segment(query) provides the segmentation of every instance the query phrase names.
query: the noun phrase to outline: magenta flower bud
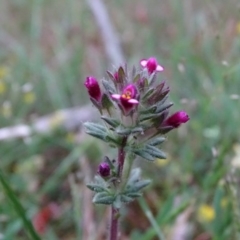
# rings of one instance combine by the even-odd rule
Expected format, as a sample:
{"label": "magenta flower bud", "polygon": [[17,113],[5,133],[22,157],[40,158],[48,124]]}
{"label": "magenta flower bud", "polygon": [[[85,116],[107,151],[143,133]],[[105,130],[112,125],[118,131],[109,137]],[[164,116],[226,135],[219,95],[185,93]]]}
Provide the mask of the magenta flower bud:
{"label": "magenta flower bud", "polygon": [[157,58],[151,57],[148,59],[142,59],[140,62],[140,63],[143,68],[147,68],[148,71],[151,75],[154,72],[159,72],[164,70],[162,66],[158,64],[157,60],[155,59]]}
{"label": "magenta flower bud", "polygon": [[139,101],[136,99],[138,94],[137,89],[134,84],[130,84],[124,88],[122,94],[113,94],[111,95],[114,100],[119,100],[121,108],[123,109],[125,115],[127,115],[138,103],[139,105]]}
{"label": "magenta flower bud", "polygon": [[110,167],[108,163],[107,162],[103,162],[99,165],[98,170],[98,172],[101,177],[106,177],[110,176]]}
{"label": "magenta flower bud", "polygon": [[87,77],[85,82],[84,84],[88,91],[90,97],[97,101],[98,102],[102,101],[101,100],[102,95],[101,92],[100,87],[97,81],[94,77],[88,76],[90,77]]}
{"label": "magenta flower bud", "polygon": [[175,128],[179,127],[182,123],[184,123],[188,122],[190,118],[189,118],[188,114],[184,111],[179,111],[175,113],[169,117],[164,121],[164,125],[167,126],[171,126]]}

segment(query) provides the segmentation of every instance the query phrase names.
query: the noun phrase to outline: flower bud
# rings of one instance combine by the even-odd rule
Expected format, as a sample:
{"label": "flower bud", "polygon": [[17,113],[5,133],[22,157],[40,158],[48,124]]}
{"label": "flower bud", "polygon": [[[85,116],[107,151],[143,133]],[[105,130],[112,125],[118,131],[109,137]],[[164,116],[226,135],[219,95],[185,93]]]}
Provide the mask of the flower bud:
{"label": "flower bud", "polygon": [[108,177],[110,174],[110,167],[108,163],[104,162],[103,162],[99,165],[98,170],[98,172],[101,177]]}
{"label": "flower bud", "polygon": [[98,102],[102,101],[101,100],[102,95],[101,92],[99,85],[97,81],[94,77],[88,76],[90,77],[87,77],[85,82],[84,84],[88,91],[90,97],[97,101]]}
{"label": "flower bud", "polygon": [[140,63],[143,68],[147,68],[148,71],[151,75],[152,73],[157,71],[158,72],[163,71],[163,67],[162,66],[158,64],[157,60],[153,57],[148,58],[150,59],[142,59],[140,62]]}
{"label": "flower bud", "polygon": [[171,126],[175,128],[179,127],[182,123],[186,123],[190,119],[188,115],[185,111],[179,111],[175,113],[169,117],[164,121],[164,125],[167,126]]}

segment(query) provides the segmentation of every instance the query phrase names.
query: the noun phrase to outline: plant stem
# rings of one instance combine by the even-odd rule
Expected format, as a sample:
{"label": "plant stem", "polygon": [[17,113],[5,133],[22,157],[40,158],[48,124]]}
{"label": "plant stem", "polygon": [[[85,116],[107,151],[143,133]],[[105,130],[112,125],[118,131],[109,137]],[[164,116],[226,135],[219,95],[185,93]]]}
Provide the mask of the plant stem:
{"label": "plant stem", "polygon": [[110,236],[110,240],[117,240],[118,236],[118,220],[119,210],[115,208],[113,207],[115,206],[112,206],[111,213],[111,221]]}
{"label": "plant stem", "polygon": [[119,148],[118,153],[118,178],[121,179],[123,169],[125,157],[125,153],[124,148],[126,144],[127,140],[127,139],[126,135],[124,138],[123,136],[122,142],[122,146]]}
{"label": "plant stem", "polygon": [[[119,213],[119,209],[114,207],[114,205],[112,205],[111,214],[111,220],[110,233],[109,240],[117,240],[118,238],[118,223]],[[121,180],[123,169],[125,157],[125,153],[124,148],[126,146],[127,140],[127,136],[123,137],[121,146],[118,150],[118,169],[117,176],[120,182],[121,182]]]}

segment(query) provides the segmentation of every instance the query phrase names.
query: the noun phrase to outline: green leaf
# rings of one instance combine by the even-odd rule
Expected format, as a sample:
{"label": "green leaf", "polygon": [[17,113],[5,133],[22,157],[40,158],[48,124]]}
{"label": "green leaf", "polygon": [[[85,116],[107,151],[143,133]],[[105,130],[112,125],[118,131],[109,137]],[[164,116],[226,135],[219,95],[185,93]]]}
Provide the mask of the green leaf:
{"label": "green leaf", "polygon": [[140,78],[140,74],[138,74],[136,75],[135,76],[133,79],[133,82],[136,83]]}
{"label": "green leaf", "polygon": [[106,132],[107,130],[108,129],[104,126],[100,124],[91,122],[86,122],[85,121],[84,126],[87,130],[93,132],[91,131],[102,132]]}
{"label": "green leaf", "polygon": [[157,118],[162,115],[161,111],[160,113],[156,113],[146,114],[141,115],[140,120],[140,122],[145,121],[150,119],[151,120],[155,119],[156,118]]}
{"label": "green leaf", "polygon": [[134,198],[124,194],[122,194],[121,197],[121,201],[125,203],[129,203],[133,201],[134,199]]}
{"label": "green leaf", "polygon": [[150,154],[144,150],[133,150],[133,154],[134,153],[139,156],[143,158],[144,159],[149,160],[147,161],[152,161],[156,160],[156,157],[153,157],[152,154]]}
{"label": "green leaf", "polygon": [[119,126],[116,130],[116,132],[120,135],[124,136],[136,133],[141,133],[145,130],[141,127],[136,127],[132,128],[121,126]]}
{"label": "green leaf", "polygon": [[105,187],[98,184],[92,183],[88,184],[85,185],[91,190],[95,192],[100,192],[107,191],[107,189]]}
{"label": "green leaf", "polygon": [[107,71],[107,73],[109,77],[115,85],[116,81],[113,74],[111,72]]}
{"label": "green leaf", "polygon": [[137,198],[142,196],[142,193],[138,192],[130,192],[132,193],[128,193],[127,196],[131,198]]}
{"label": "green leaf", "polygon": [[90,135],[106,142],[108,142],[108,139],[106,138],[107,136],[107,134],[102,132],[101,133],[92,131],[86,131],[86,133]]}
{"label": "green leaf", "polygon": [[108,93],[112,94],[117,91],[115,89],[110,82],[104,79],[103,78],[102,83],[104,87]]}
{"label": "green leaf", "polygon": [[150,114],[155,113],[156,109],[157,109],[157,105],[153,105],[150,107],[148,107],[140,111],[140,114]]}
{"label": "green leaf", "polygon": [[179,214],[181,214],[190,204],[190,202],[188,201],[186,201],[182,203],[181,202],[180,206],[179,206],[175,208],[171,208],[173,209],[169,212],[168,213],[165,217],[161,222],[163,223],[161,224],[167,224],[173,222]]}
{"label": "green leaf", "polygon": [[27,217],[26,215],[26,211],[22,206],[17,197],[11,188],[7,181],[2,174],[1,170],[0,172],[0,181],[3,187],[4,192],[11,202],[12,203],[15,210],[23,222],[24,225],[29,234],[33,240],[40,240],[40,238],[36,232],[31,222]]}
{"label": "green leaf", "polygon": [[135,183],[131,186],[133,192],[137,192],[139,191],[150,184],[151,182],[151,180],[147,179],[145,180],[141,180]]}
{"label": "green leaf", "polygon": [[112,161],[106,156],[104,157],[104,161],[108,163],[111,169],[114,170],[115,168],[115,167]]}
{"label": "green leaf", "polygon": [[141,127],[136,127],[131,129],[131,133],[134,133],[132,134],[137,133],[143,133],[144,131],[145,130]]}
{"label": "green leaf", "polygon": [[121,135],[126,136],[131,134],[131,129],[129,128],[125,128],[122,126],[116,129],[117,134]]}
{"label": "green leaf", "polygon": [[149,154],[156,158],[165,159],[166,159],[166,154],[162,151],[156,147],[150,145],[146,145],[144,150]]}
{"label": "green leaf", "polygon": [[103,126],[100,124],[95,123],[91,122],[86,122],[85,121],[84,126],[86,129],[86,133],[92,136],[102,140],[104,141],[108,141],[106,140],[107,132],[107,128]]}
{"label": "green leaf", "polygon": [[150,95],[154,92],[154,88],[149,88],[147,92],[146,92],[142,98],[142,101],[145,102]]}
{"label": "green leaf", "polygon": [[102,103],[102,108],[104,108],[108,110],[113,106],[113,104],[111,100],[110,100],[108,95],[105,93],[102,95],[101,105]]}
{"label": "green leaf", "polygon": [[93,203],[100,204],[110,205],[113,204],[114,200],[115,200],[115,196],[108,194],[110,193],[105,192],[101,192],[96,194],[95,195],[93,199]]}
{"label": "green leaf", "polygon": [[162,143],[167,139],[163,137],[159,137],[157,138],[156,138],[152,140],[151,140],[147,143],[152,146],[156,146]]}
{"label": "green leaf", "polygon": [[124,82],[125,84],[126,75],[124,70],[122,66],[120,66],[118,70],[118,79],[119,83],[123,84]]}
{"label": "green leaf", "polygon": [[121,199],[121,195],[120,195],[116,196],[116,197],[113,203],[114,208],[119,209],[121,208],[122,203]]}
{"label": "green leaf", "polygon": [[101,108],[101,104],[96,100],[94,98],[90,97],[90,99],[93,104],[100,112],[101,113],[102,112]]}
{"label": "green leaf", "polygon": [[163,104],[159,106],[158,107],[156,111],[156,113],[160,113],[168,109],[172,106],[174,105],[172,104],[174,103],[170,102],[166,104]]}
{"label": "green leaf", "polygon": [[114,146],[120,146],[121,144],[121,139],[117,136],[113,136],[112,134],[108,134],[106,137],[106,141],[110,143],[113,143]]}
{"label": "green leaf", "polygon": [[106,116],[101,116],[102,119],[111,126],[115,128],[116,127],[117,127],[120,123],[117,119],[108,117]]}
{"label": "green leaf", "polygon": [[141,169],[139,168],[134,168],[133,170],[132,168],[132,172],[131,170],[130,176],[128,180],[127,185],[131,186],[132,184],[140,179],[141,173]]}
{"label": "green leaf", "polygon": [[148,80],[149,86],[150,86],[155,82],[156,78],[156,73],[155,72],[151,74]]}
{"label": "green leaf", "polygon": [[106,182],[100,175],[96,175],[94,178],[95,182],[99,184],[100,185],[107,187],[107,183]]}

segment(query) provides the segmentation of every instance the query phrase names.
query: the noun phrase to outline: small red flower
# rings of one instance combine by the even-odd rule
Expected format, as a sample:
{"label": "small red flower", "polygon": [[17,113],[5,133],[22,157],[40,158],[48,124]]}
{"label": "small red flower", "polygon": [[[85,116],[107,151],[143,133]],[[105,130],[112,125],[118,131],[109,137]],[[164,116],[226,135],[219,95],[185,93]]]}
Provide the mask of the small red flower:
{"label": "small red flower", "polygon": [[189,121],[190,119],[188,115],[185,111],[179,111],[175,113],[169,117],[164,121],[164,125],[167,126],[173,126],[171,127],[176,128],[178,127],[183,123],[185,123]]}
{"label": "small red flower", "polygon": [[87,89],[90,96],[90,97],[98,102],[102,101],[101,100],[102,95],[101,92],[100,87],[97,81],[94,77],[88,76],[90,77],[87,77],[85,82],[84,84]]}
{"label": "small red flower", "polygon": [[139,101],[135,98],[137,98],[137,90],[135,86],[136,85],[130,84],[129,85],[125,87],[121,95],[119,94],[112,94],[111,97],[115,100],[119,100],[121,106],[124,111],[124,114],[127,115],[135,106],[139,104]]}
{"label": "small red flower", "polygon": [[33,224],[36,230],[39,234],[44,234],[50,221],[55,218],[59,216],[59,207],[58,205],[54,203],[50,203],[45,207],[40,210],[34,217],[33,220]]}
{"label": "small red flower", "polygon": [[110,167],[108,163],[104,162],[103,162],[99,165],[98,170],[98,172],[100,176],[104,177],[108,177],[110,174]]}
{"label": "small red flower", "polygon": [[151,57],[148,59],[142,59],[140,62],[140,63],[143,68],[147,68],[148,71],[151,75],[154,72],[159,72],[164,70],[164,68],[160,65],[158,63],[156,59],[157,58]]}

